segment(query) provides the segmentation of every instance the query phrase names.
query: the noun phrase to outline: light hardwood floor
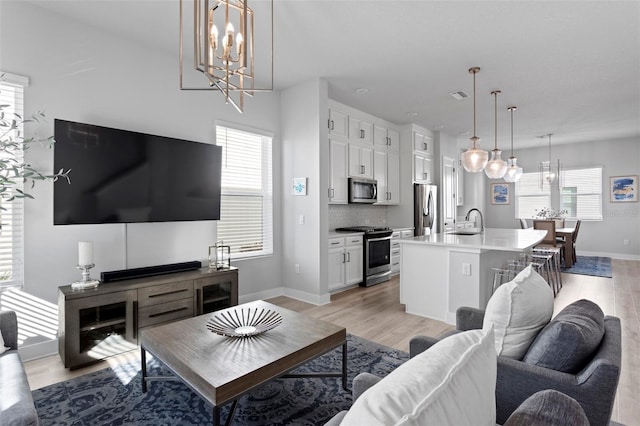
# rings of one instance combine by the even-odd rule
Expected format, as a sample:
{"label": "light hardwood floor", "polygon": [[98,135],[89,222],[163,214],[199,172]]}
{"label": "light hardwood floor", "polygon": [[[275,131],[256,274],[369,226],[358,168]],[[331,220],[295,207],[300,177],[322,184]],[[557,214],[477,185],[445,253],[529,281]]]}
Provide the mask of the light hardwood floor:
{"label": "light hardwood floor", "polygon": [[[640,385],[640,270],[640,261],[619,260],[613,259],[613,279],[563,274],[564,285],[555,302],[556,313],[572,301],[586,298],[596,302],[606,314],[620,317],[622,325],[622,372],[612,419],[629,426],[640,425],[640,405],[635,401]],[[445,323],[405,313],[404,306],[399,303],[399,279],[395,278],[390,281],[370,288],[355,288],[332,296],[330,305],[316,306],[285,297],[279,297],[269,300],[271,303],[346,327],[349,333],[407,352],[409,339],[416,334],[435,336],[453,327]],[[72,371],[65,369],[57,355],[30,361],[25,363],[30,385],[34,389],[81,375],[115,364],[140,358],[138,352],[134,351],[92,366]]]}

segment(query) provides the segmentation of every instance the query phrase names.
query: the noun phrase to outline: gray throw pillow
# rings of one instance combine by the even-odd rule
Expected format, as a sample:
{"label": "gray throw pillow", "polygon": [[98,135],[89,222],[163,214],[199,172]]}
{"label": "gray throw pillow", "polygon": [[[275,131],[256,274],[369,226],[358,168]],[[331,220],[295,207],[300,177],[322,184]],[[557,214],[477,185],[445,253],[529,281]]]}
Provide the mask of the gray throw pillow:
{"label": "gray throw pillow", "polygon": [[555,370],[573,374],[578,373],[589,361],[599,346],[605,332],[604,323],[604,314],[598,305],[586,299],[582,299],[569,305],[565,308],[542,329],[524,356],[523,361],[527,363]]}
{"label": "gray throw pillow", "polygon": [[544,390],[536,393],[525,400],[510,416],[504,424],[504,426],[546,426],[550,425],[559,426],[589,426],[589,421],[583,409],[576,400],[564,394],[554,390]]}

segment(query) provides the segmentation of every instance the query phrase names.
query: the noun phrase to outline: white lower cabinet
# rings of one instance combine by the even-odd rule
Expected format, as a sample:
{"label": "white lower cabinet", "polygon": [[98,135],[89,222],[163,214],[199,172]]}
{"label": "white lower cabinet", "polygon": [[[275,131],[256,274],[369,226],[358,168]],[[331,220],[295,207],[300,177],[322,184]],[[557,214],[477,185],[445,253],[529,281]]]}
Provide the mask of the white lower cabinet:
{"label": "white lower cabinet", "polygon": [[414,234],[412,229],[405,228],[403,229],[394,229],[392,236],[391,245],[391,274],[396,275],[400,273],[400,265],[401,249],[399,240],[405,238],[413,238]]}
{"label": "white lower cabinet", "polygon": [[329,291],[339,290],[348,286],[361,283],[363,280],[363,235],[358,235],[354,236],[329,238]]}

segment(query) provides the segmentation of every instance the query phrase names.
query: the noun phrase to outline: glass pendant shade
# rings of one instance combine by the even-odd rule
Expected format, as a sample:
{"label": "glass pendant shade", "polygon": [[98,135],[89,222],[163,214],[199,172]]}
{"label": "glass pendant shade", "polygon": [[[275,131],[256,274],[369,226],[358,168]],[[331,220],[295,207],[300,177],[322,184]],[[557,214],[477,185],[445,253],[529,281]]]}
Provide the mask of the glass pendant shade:
{"label": "glass pendant shade", "polygon": [[502,151],[498,149],[491,150],[491,158],[488,162],[484,170],[488,178],[493,179],[499,179],[503,177],[506,171],[508,166],[506,162],[501,158]]}
{"label": "glass pendant shade", "polygon": [[511,183],[517,182],[523,174],[523,169],[517,165],[517,157],[510,157],[508,160],[508,166],[505,173],[503,177],[504,181]]}
{"label": "glass pendant shade", "polygon": [[487,164],[488,160],[488,151],[482,150],[479,146],[479,141],[480,139],[474,136],[475,137],[470,138],[471,144],[470,148],[462,154],[462,164],[464,168],[467,172],[474,173],[479,172],[483,170]]}

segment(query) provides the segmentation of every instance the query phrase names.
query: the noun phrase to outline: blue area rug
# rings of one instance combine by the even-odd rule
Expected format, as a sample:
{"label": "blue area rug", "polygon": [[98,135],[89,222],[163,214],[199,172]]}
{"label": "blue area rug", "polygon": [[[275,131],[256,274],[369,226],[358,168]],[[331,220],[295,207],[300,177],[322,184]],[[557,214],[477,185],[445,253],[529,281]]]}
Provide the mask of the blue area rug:
{"label": "blue area rug", "polygon": [[[139,360],[103,370],[33,391],[33,396],[41,425],[195,425],[212,424],[212,408],[180,381],[154,381],[149,383],[147,394],[141,392],[140,364]],[[340,378],[290,378],[275,380],[240,398],[232,425],[322,425],[337,413],[351,406],[351,392],[342,389]],[[354,377],[361,372],[369,372],[381,376],[386,375],[408,359],[408,354],[355,336],[348,336],[348,383],[350,387]],[[341,347],[297,368],[294,372],[311,372],[340,371],[342,355]],[[159,361],[151,358],[148,362],[150,375],[169,374]],[[224,423],[229,409],[228,404],[221,409]]]}
{"label": "blue area rug", "polygon": [[611,262],[611,258],[607,257],[587,256],[577,256],[577,261],[573,264],[571,268],[563,268],[562,272],[576,274],[586,275],[612,278]]}

